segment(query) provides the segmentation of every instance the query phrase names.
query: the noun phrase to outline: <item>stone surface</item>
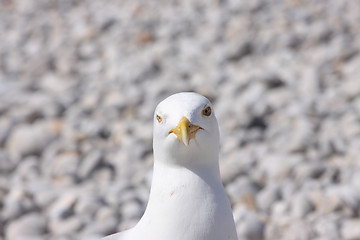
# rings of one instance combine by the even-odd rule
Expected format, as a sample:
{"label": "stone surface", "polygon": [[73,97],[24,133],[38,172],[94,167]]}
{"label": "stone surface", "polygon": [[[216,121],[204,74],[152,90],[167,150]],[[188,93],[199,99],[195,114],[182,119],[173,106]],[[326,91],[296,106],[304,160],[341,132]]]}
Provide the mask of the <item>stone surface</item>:
{"label": "stone surface", "polygon": [[300,218],[302,218],[312,211],[314,208],[309,198],[306,194],[296,194],[293,198],[291,207],[292,209],[292,213],[293,217]]}
{"label": "stone surface", "polygon": [[246,212],[237,222],[237,223],[240,227],[238,229],[238,235],[239,235],[241,239],[256,240],[260,240],[264,238],[265,225],[264,223],[255,213],[251,212]]}
{"label": "stone surface", "polygon": [[278,187],[274,186],[270,186],[266,188],[265,188],[257,194],[256,199],[257,207],[263,211],[267,212],[271,210],[275,203],[279,200],[280,200],[280,195]]}
{"label": "stone surface", "polygon": [[342,223],[341,232],[342,238],[348,240],[359,239],[360,237],[360,220],[358,219],[351,219],[347,220]]}
{"label": "stone surface", "polygon": [[227,190],[230,197],[234,202],[240,202],[238,201],[248,202],[249,199],[252,199],[249,201],[253,201],[253,199],[256,194],[259,190],[259,186],[255,182],[243,177],[237,179],[231,183],[227,186]]}
{"label": "stone surface", "polygon": [[[0,239],[49,239],[53,240],[98,239],[104,235],[131,227],[139,220],[147,203],[151,183],[153,159],[152,148],[152,123],[154,107],[168,95],[182,91],[195,91],[208,97],[213,103],[220,127],[221,137],[220,171],[233,208],[240,239],[288,240],[293,239],[358,239],[356,228],[360,210],[360,123],[360,54],[359,1],[309,1],[234,1],[171,1],[119,0],[51,1],[40,0],[18,1],[7,0],[0,3]],[[38,235],[15,235],[39,228]],[[39,218],[40,228],[32,227],[31,219]]]}
{"label": "stone surface", "polygon": [[48,145],[50,141],[54,139],[56,133],[47,122],[40,122],[32,125],[22,125],[15,127],[11,134],[7,143],[7,151],[14,156],[24,156],[33,154],[37,155]]}
{"label": "stone surface", "polygon": [[46,229],[46,217],[38,213],[30,213],[25,215],[24,215],[14,221],[11,222],[6,228],[5,233],[5,237],[8,239],[45,239]]}

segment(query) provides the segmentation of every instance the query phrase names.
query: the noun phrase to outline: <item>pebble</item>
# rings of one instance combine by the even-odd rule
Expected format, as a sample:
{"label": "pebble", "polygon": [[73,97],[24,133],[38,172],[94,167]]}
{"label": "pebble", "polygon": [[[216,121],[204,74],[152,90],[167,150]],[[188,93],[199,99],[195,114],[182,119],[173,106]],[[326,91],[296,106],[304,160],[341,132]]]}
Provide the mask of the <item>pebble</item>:
{"label": "pebble", "polygon": [[47,163],[47,167],[49,176],[58,184],[61,185],[65,184],[63,185],[72,184],[70,183],[76,181],[76,175],[79,163],[79,156],[78,152],[74,151],[70,150],[72,151],[66,151],[59,154],[48,162]]}
{"label": "pebble", "polygon": [[263,211],[268,212],[269,212],[274,204],[279,200],[280,200],[280,194],[279,190],[277,186],[270,186],[263,189],[256,195],[256,199],[257,207]]}
{"label": "pebble", "polygon": [[31,195],[25,190],[21,187],[17,186],[13,186],[8,192],[3,201],[4,209],[1,213],[1,217],[5,218],[6,219],[14,219],[19,217],[22,215],[35,209],[35,207],[36,207]]}
{"label": "pebble", "polygon": [[292,209],[292,216],[296,218],[302,218],[312,211],[313,211],[314,208],[311,201],[310,200],[307,195],[303,194],[298,194],[296,195],[295,195],[292,201],[291,207]]}
{"label": "pebble", "polygon": [[74,216],[63,219],[54,220],[50,221],[49,226],[49,230],[50,230],[52,234],[59,235],[72,234],[70,233],[78,232],[82,228],[84,224],[84,220],[82,220],[78,217]]}
{"label": "pebble", "polygon": [[341,222],[337,219],[334,219],[334,217],[330,216],[325,218],[320,218],[315,224],[315,228],[317,235],[327,239],[338,239],[342,238],[340,236],[339,227],[340,227],[338,222]]}
{"label": "pebble", "polygon": [[286,150],[289,152],[299,152],[303,151],[309,147],[307,146],[312,144],[312,143],[314,128],[313,124],[307,120],[305,119],[299,119],[295,121],[294,120],[293,127],[295,130],[291,132],[290,138],[286,144]]}
{"label": "pebble", "polygon": [[307,164],[303,164],[299,166],[295,169],[295,174],[298,179],[303,179],[316,178],[314,179],[321,177],[321,176],[325,171],[326,170],[325,165],[324,167],[322,163],[311,163]]}
{"label": "pebble", "polygon": [[[270,154],[266,156],[263,156],[263,158],[259,164],[260,164],[259,168],[262,173],[263,173],[264,177],[265,178],[278,180],[279,179],[284,179],[290,176],[291,172],[292,166],[301,161],[301,159],[296,156],[285,155],[276,155],[272,154],[271,156]],[[286,161],[283,160],[286,159]]]}
{"label": "pebble", "polygon": [[136,201],[129,201],[131,202],[127,202],[121,205],[119,210],[123,218],[130,219],[136,219],[142,216],[143,213],[145,209],[143,209],[141,205]]}
{"label": "pebble", "polygon": [[233,202],[237,202],[242,201],[247,202],[250,198],[252,202],[254,197],[260,189],[259,185],[255,182],[250,180],[249,179],[244,177],[240,177],[228,185],[226,189],[230,197],[230,198]]}
{"label": "pebble", "polygon": [[77,196],[72,192],[68,192],[70,193],[64,194],[51,205],[49,209],[49,215],[50,219],[58,220],[65,219],[73,215],[74,213],[74,208],[76,204],[77,200]]}
{"label": "pebble", "polygon": [[82,194],[78,199],[75,206],[74,207],[74,211],[75,213],[85,217],[86,216],[90,217],[89,218],[95,215],[100,207],[104,204],[102,200],[99,196],[92,194],[88,194],[84,193],[86,194]]}
{"label": "pebble", "polygon": [[290,217],[289,214],[291,207],[290,208],[290,203],[289,201],[281,200],[283,201],[278,201],[273,204],[271,214],[273,219],[275,219],[280,223],[284,222],[288,222]]}
{"label": "pebble", "polygon": [[83,230],[82,231],[82,238],[85,238],[90,239],[92,235],[95,239],[96,236],[98,240],[101,236],[102,236],[111,234],[116,232],[117,226],[118,225],[116,220],[114,219],[112,220],[104,221],[90,224]]}
{"label": "pebble", "polygon": [[108,206],[103,206],[96,212],[96,216],[95,218],[97,222],[101,222],[106,221],[113,219],[117,220],[117,216],[116,212],[114,212],[112,208]]}
{"label": "pebble", "polygon": [[5,235],[7,239],[15,239],[13,240],[22,239],[45,239],[45,238],[47,223],[45,216],[42,215],[38,213],[30,213],[20,217],[20,218],[10,222],[8,226],[6,227],[5,231]]}
{"label": "pebble", "polygon": [[360,237],[360,219],[348,219],[343,222],[341,228],[341,234],[343,239],[348,240],[359,239]]}
{"label": "pebble", "polygon": [[0,150],[0,172],[4,172],[4,173],[12,171],[15,168],[17,159],[10,158],[6,152]]}
{"label": "pebble", "polygon": [[237,177],[240,175],[246,174],[251,168],[251,164],[254,162],[254,158],[245,152],[231,150],[231,153],[227,154],[227,158],[220,157],[221,160],[220,171],[222,177],[222,181],[226,184],[232,181]]}
{"label": "pebble", "polygon": [[283,237],[287,239],[293,239],[291,238],[302,240],[310,239],[315,235],[311,224],[307,222],[299,221],[295,221],[288,227],[283,229],[282,233],[282,237]]}
{"label": "pebble", "polygon": [[56,136],[56,129],[52,129],[51,125],[47,122],[39,122],[32,125],[26,124],[15,127],[11,133],[7,142],[7,146],[6,147],[8,152],[13,156],[25,156],[34,154],[35,155],[39,154]]}
{"label": "pebble", "polygon": [[16,176],[15,178],[14,176],[14,180],[23,181],[31,181],[39,178],[40,176],[40,170],[38,165],[39,161],[40,160],[36,157],[34,156],[30,156],[25,158],[24,158],[21,165],[19,165],[15,172]]}
{"label": "pebble", "polygon": [[337,194],[333,194],[328,192],[325,194],[321,191],[315,191],[310,194],[310,196],[312,201],[317,211],[321,213],[329,213],[340,210],[342,207],[342,202],[340,198]]}
{"label": "pebble", "polygon": [[12,124],[9,118],[4,118],[0,119],[0,146],[3,146],[8,138],[12,128]]}
{"label": "pebble", "polygon": [[238,229],[238,235],[239,235],[241,239],[254,240],[260,240],[264,239],[264,236],[265,226],[264,222],[260,220],[258,216],[257,216],[253,213],[249,213],[245,215],[244,216],[238,223],[240,227]]}
{"label": "pebble", "polygon": [[93,150],[82,160],[78,169],[78,171],[77,175],[82,178],[86,178],[90,176],[90,174],[94,172],[101,162],[102,158],[102,154],[101,152],[97,150]]}

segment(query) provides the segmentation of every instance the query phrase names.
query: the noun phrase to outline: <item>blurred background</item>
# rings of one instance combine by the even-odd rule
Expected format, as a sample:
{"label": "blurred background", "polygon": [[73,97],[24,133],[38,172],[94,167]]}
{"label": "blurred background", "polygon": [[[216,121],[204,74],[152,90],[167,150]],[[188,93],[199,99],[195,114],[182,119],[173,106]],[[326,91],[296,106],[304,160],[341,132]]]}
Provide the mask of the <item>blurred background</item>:
{"label": "blurred background", "polygon": [[179,91],[194,91],[204,95],[213,102],[221,131],[221,148],[220,161],[222,178],[232,204],[239,237],[246,240],[310,240],[360,239],[360,1],[312,0],[220,0],[208,1],[190,0],[178,1],[114,0],[110,1],[92,0],[0,0],[0,240],[52,240],[93,239],[134,226],[144,211],[148,198],[152,174],[152,120],[155,106],[166,97]]}

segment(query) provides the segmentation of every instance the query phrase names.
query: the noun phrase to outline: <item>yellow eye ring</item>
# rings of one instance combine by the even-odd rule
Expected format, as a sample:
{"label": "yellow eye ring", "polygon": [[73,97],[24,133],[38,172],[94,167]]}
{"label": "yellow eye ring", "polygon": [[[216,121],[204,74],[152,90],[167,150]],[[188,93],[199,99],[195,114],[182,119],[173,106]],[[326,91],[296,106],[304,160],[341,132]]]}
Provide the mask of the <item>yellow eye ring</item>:
{"label": "yellow eye ring", "polygon": [[156,115],[156,118],[159,123],[163,122],[162,121],[162,118],[158,115]]}
{"label": "yellow eye ring", "polygon": [[203,108],[202,114],[205,116],[210,116],[212,111],[210,106],[206,107],[204,110]]}

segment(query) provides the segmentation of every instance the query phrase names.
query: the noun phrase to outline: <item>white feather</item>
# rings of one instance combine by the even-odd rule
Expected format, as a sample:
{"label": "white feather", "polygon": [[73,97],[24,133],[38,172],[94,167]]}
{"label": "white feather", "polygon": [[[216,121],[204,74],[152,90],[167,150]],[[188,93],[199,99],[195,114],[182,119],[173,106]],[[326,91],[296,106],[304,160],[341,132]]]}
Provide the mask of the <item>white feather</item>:
{"label": "white feather", "polygon": [[[132,229],[106,237],[105,240],[236,240],[237,236],[231,208],[220,178],[218,157],[219,153],[219,134],[218,125],[213,109],[210,116],[204,116],[201,111],[208,106],[212,107],[208,99],[198,94],[186,92],[173,95],[164,100],[157,106],[154,116],[154,134],[153,138],[154,158],[154,171],[149,201],[145,213],[137,225]],[[180,119],[185,116],[191,123],[202,127],[196,134],[195,139],[191,139],[187,147],[173,134],[169,134],[170,130],[176,127]],[[161,116],[162,120],[159,124],[155,115]]]}

